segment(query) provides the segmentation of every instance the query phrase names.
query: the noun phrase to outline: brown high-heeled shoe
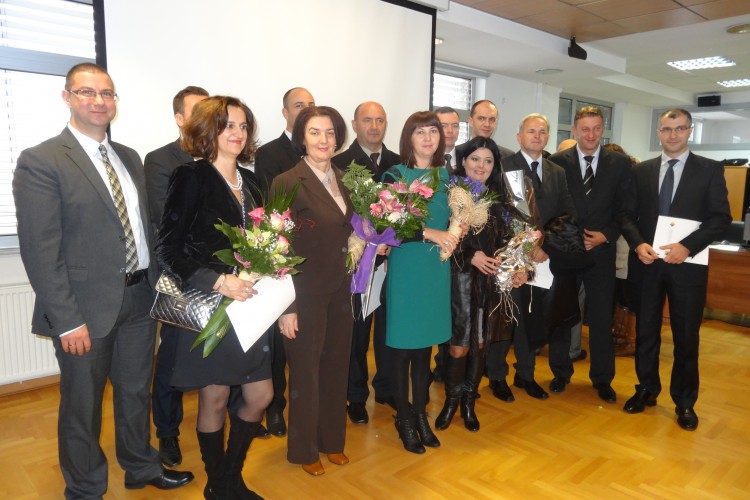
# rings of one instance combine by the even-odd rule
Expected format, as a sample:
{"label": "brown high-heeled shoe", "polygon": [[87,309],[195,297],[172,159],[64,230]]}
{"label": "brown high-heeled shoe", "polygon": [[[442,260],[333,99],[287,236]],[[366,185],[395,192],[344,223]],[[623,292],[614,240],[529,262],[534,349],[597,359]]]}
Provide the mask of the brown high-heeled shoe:
{"label": "brown high-heeled shoe", "polygon": [[343,453],[334,453],[332,454],[327,454],[327,457],[330,462],[336,465],[345,465],[349,463],[349,458]]}
{"label": "brown high-heeled shoe", "polygon": [[320,460],[319,460],[311,464],[303,464],[302,469],[309,474],[315,476],[324,475],[325,471],[322,464]]}

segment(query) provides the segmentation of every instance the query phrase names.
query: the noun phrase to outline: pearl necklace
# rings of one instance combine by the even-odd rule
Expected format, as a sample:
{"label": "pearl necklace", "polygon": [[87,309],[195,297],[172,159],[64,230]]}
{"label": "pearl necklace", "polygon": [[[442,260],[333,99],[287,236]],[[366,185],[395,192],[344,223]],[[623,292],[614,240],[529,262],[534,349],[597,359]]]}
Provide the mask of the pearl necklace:
{"label": "pearl necklace", "polygon": [[236,191],[240,191],[243,185],[243,180],[239,171],[238,169],[236,172],[236,176],[237,184],[233,184],[224,177],[222,176],[227,184],[231,189]]}

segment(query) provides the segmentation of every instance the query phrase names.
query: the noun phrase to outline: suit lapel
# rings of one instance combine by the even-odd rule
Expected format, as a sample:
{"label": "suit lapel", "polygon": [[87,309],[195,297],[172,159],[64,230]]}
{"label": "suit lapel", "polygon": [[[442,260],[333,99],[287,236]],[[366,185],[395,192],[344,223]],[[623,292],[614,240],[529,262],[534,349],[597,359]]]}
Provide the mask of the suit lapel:
{"label": "suit lapel", "polygon": [[[311,196],[317,199],[339,214],[341,214],[341,211],[338,205],[322,183],[315,174],[312,169],[306,162],[302,161],[299,165],[300,171],[300,178],[302,182],[306,187]],[[336,177],[340,192],[344,192],[337,175]]]}
{"label": "suit lapel", "polygon": [[693,154],[690,153],[686,160],[680,180],[672,200],[673,207],[683,195],[684,196],[687,189],[689,188],[687,179],[697,179],[699,166],[695,159]]}
{"label": "suit lapel", "polygon": [[141,216],[141,224],[145,229],[149,220],[147,193],[145,185],[145,178],[142,173],[138,168],[139,161],[132,159],[128,151],[123,148],[118,144],[111,142],[110,143],[128,172],[131,179],[136,188],[138,194],[139,212]]}
{"label": "suit lapel", "polygon": [[119,220],[114,203],[108,189],[96,168],[77,140],[67,128],[62,133],[63,146],[66,150],[66,154],[71,161],[78,167],[89,181],[102,200],[114,217]]}

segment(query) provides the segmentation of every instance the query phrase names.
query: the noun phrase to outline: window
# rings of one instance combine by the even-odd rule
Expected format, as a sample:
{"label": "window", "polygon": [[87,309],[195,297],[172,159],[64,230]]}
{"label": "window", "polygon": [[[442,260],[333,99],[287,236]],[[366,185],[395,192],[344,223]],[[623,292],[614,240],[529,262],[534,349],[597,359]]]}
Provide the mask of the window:
{"label": "window", "polygon": [[602,136],[601,145],[611,143],[613,134],[612,128],[614,104],[571,95],[563,94],[559,99],[559,107],[557,141],[556,145],[558,145],[564,140],[573,138],[571,129],[576,112],[581,108],[587,106],[596,106],[601,110],[604,118],[604,132]]}
{"label": "window", "polygon": [[438,73],[434,73],[432,109],[438,108],[442,106],[449,106],[456,110],[459,114],[460,124],[459,136],[456,143],[461,144],[469,139],[468,122],[469,113],[473,102],[473,79],[469,78],[449,75]]}
{"label": "window", "polygon": [[0,247],[17,246],[15,211],[11,186],[14,168],[20,152],[58,134],[69,118],[69,113],[59,96],[64,86],[64,76],[70,67],[81,62],[95,62],[94,22],[92,2],[77,2],[65,0],[0,0],[0,126],[5,133],[0,135]]}

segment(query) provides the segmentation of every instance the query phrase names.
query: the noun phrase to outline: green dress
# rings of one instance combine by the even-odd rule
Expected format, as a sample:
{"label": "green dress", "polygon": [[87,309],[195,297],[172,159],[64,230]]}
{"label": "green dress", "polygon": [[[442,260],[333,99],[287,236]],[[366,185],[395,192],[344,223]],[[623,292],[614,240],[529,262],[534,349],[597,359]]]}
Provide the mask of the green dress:
{"label": "green dress", "polygon": [[[451,284],[450,261],[440,262],[439,248],[432,243],[419,240],[402,244],[391,249],[386,280],[386,346],[402,349],[419,349],[446,342],[451,336],[450,288]],[[448,179],[447,169],[440,167],[440,186],[429,202],[429,215],[425,227],[443,231],[447,229],[450,213],[447,203],[446,186]],[[408,168],[402,164],[393,167],[383,175],[383,182],[392,183],[401,178],[408,184],[425,174],[426,170]]]}

